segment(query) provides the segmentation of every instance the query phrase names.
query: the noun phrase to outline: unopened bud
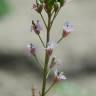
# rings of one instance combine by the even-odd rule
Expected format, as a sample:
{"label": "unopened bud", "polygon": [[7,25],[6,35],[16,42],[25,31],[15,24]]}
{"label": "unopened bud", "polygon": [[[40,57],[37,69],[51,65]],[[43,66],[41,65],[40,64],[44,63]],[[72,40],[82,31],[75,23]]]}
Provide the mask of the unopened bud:
{"label": "unopened bud", "polygon": [[36,56],[36,47],[31,43],[27,46],[30,52],[33,56]]}

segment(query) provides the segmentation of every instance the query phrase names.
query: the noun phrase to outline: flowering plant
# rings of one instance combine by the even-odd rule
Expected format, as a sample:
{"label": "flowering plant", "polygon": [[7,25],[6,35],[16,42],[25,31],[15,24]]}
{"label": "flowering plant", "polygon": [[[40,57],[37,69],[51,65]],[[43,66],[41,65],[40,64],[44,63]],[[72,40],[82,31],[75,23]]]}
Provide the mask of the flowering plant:
{"label": "flowering plant", "polygon": [[[74,31],[73,25],[71,23],[67,22],[64,23],[64,27],[63,27],[61,36],[59,40],[55,42],[50,42],[50,31],[54,21],[59,12],[64,5],[68,4],[71,0],[36,0],[35,4],[33,4],[32,9],[36,11],[41,17],[45,26],[46,30],[46,44],[45,44],[40,35],[40,33],[43,29],[43,25],[40,20],[37,20],[36,23],[33,19],[32,22],[31,31],[35,33],[39,38],[44,48],[45,53],[45,57],[44,66],[41,66],[43,70],[43,79],[42,88],[38,94],[38,95],[42,96],[46,96],[46,94],[50,91],[53,86],[61,80],[65,80],[66,78],[66,76],[62,73],[64,72],[59,72],[57,68],[55,68],[54,67],[56,66],[57,62],[56,57],[52,57],[53,50],[55,47],[57,45],[66,37],[72,32]],[[28,45],[28,48],[30,52],[35,58],[38,62],[40,64],[38,59],[37,58],[36,51],[36,47],[32,43]],[[52,68],[53,68],[54,68],[54,73],[52,84],[52,85],[49,86],[49,88],[47,87],[46,86],[48,76]],[[48,18],[47,19],[46,21],[43,15],[42,11],[46,11],[44,12],[46,13]],[[32,88],[32,96],[36,96],[36,93],[34,88]],[[51,62],[48,61],[51,59]]]}

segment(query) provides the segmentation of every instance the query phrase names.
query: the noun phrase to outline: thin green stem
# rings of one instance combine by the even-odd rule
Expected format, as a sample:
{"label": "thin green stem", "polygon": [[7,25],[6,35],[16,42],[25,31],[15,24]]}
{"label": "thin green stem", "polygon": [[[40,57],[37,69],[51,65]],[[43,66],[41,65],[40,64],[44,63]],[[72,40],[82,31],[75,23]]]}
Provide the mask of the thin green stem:
{"label": "thin green stem", "polygon": [[52,27],[53,22],[58,14],[61,8],[60,7],[56,13],[55,13],[51,22],[51,25],[50,26]]}
{"label": "thin green stem", "polygon": [[57,45],[58,44],[62,41],[64,37],[63,36],[57,41]]}
{"label": "thin green stem", "polygon": [[40,15],[45,25],[45,26],[47,30],[47,25],[42,14],[40,12]]}
{"label": "thin green stem", "polygon": [[45,48],[45,45],[39,33],[38,36],[44,48]]}
{"label": "thin green stem", "polygon": [[46,77],[46,79],[47,79],[49,75],[50,71],[49,69]]}
{"label": "thin green stem", "polygon": [[53,87],[56,83],[57,82],[53,82],[50,87],[46,90],[45,94],[47,94]]}
{"label": "thin green stem", "polygon": [[[43,78],[42,91],[42,96],[45,96],[46,84],[46,78],[48,71],[48,67],[49,57],[46,51],[45,53],[45,63],[43,73]],[[50,26],[51,16],[48,16],[48,24],[47,33],[46,44],[46,48],[47,48],[49,40],[50,40]]]}

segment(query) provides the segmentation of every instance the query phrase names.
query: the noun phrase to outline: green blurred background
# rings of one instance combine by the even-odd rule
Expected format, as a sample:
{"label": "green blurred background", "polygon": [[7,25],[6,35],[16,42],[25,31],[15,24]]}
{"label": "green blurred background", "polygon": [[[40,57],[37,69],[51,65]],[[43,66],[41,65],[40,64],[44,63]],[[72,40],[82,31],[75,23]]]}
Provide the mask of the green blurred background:
{"label": "green blurred background", "polygon": [[[34,20],[41,19],[39,15],[35,12],[32,9],[32,5],[34,0],[0,0],[0,96],[31,96],[31,90],[33,83],[36,87],[38,91],[39,89],[42,81],[41,80],[41,74],[40,69],[38,65],[33,59],[35,59],[28,55],[26,51],[27,51],[26,46],[31,42],[35,43],[37,47],[38,51],[37,50],[38,57],[42,63],[44,59],[43,50],[41,44],[38,38],[35,34],[30,32],[31,21],[32,19]],[[52,28],[51,35],[51,40],[53,41],[57,40],[61,36],[62,30],[63,25],[65,20],[72,22],[75,27],[75,32],[74,32],[68,37],[60,43],[56,49],[55,50],[53,55],[56,55],[56,57],[62,60],[62,69],[65,73],[66,77],[67,75],[68,80],[62,82],[54,87],[51,94],[53,96],[88,96],[93,95],[91,96],[96,96],[96,42],[95,44],[96,38],[96,0],[73,0],[72,3],[68,4],[69,5],[64,6],[60,13],[56,19]],[[45,33],[46,35],[45,28],[41,33],[43,39],[45,39]],[[48,83],[49,85],[51,81],[49,78]],[[46,17],[44,13],[45,19]]]}

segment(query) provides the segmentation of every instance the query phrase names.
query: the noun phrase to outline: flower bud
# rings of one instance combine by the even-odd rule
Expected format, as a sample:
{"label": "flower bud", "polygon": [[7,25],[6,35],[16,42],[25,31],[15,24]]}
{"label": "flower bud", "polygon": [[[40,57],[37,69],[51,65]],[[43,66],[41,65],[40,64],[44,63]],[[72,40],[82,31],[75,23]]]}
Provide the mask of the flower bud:
{"label": "flower bud", "polygon": [[55,3],[54,6],[54,11],[57,12],[60,6],[60,4],[59,3]]}
{"label": "flower bud", "polygon": [[31,43],[27,46],[28,48],[30,53],[34,56],[36,56],[36,47]]}
{"label": "flower bud", "polygon": [[43,5],[37,4],[39,5],[33,4],[32,9],[33,9],[39,13],[41,13],[43,8]]}
{"label": "flower bud", "polygon": [[59,3],[60,1],[60,7],[62,7],[64,5],[65,1],[66,0],[58,0]]}
{"label": "flower bud", "polygon": [[47,2],[44,6],[45,11],[48,13],[49,13],[49,10]]}
{"label": "flower bud", "polygon": [[49,45],[46,49],[47,55],[50,56],[51,56],[51,55],[53,51],[53,47],[52,49]]}
{"label": "flower bud", "polygon": [[46,49],[47,55],[50,56],[51,56],[53,51],[54,47],[56,47],[56,43],[55,42],[51,42],[51,44],[49,41],[48,46]]}

